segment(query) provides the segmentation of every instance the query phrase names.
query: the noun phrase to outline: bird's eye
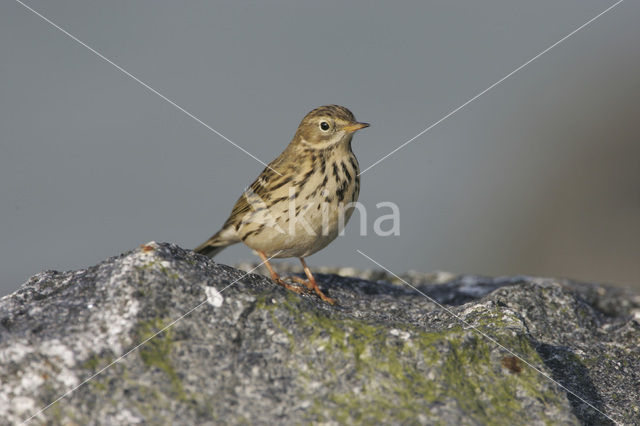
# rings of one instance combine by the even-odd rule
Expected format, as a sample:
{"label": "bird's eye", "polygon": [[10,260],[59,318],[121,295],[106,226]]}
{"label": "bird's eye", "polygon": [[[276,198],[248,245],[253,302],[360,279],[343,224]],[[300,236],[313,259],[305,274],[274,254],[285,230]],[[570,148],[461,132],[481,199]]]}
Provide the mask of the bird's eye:
{"label": "bird's eye", "polygon": [[322,121],[320,124],[320,128],[324,131],[325,131],[329,130],[330,126],[326,121]]}

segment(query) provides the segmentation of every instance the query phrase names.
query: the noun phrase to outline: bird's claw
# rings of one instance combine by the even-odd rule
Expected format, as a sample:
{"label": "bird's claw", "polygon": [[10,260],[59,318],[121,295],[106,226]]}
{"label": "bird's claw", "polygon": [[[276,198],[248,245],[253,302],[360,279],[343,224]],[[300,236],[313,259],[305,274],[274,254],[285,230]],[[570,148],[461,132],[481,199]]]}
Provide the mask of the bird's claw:
{"label": "bird's claw", "polygon": [[325,295],[319,288],[315,282],[311,282],[310,280],[306,280],[300,277],[296,276],[291,276],[287,278],[297,283],[305,286],[305,293],[310,294],[314,293],[324,301],[332,305],[336,304],[337,302],[336,300]]}

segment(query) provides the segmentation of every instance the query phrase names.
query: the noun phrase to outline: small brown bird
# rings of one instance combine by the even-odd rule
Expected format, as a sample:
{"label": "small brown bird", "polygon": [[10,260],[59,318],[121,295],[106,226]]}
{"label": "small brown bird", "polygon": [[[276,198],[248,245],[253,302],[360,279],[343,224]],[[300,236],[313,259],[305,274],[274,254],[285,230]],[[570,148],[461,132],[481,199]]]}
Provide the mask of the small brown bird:
{"label": "small brown bird", "polygon": [[268,269],[274,282],[300,294],[304,290],[281,279],[268,262],[269,258],[299,257],[308,280],[297,277],[290,278],[305,286],[305,290],[314,292],[323,300],[332,304],[336,301],[325,295],[320,289],[304,258],[322,249],[334,240],[353,212],[353,204],[359,197],[359,168],[357,160],[351,149],[351,141],[355,131],[369,126],[369,124],[357,122],[353,114],[347,108],[336,105],[317,107],[303,118],[291,142],[280,156],[270,163],[237,201],[229,217],[220,230],[204,243],[196,248],[196,252],[212,257],[226,247],[241,241],[257,252]]}

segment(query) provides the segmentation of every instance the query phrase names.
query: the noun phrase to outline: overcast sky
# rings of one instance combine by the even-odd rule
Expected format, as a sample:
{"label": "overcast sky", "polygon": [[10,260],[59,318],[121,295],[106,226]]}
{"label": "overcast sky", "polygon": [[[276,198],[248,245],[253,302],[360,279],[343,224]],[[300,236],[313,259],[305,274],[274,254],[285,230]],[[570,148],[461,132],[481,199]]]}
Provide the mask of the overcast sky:
{"label": "overcast sky", "polygon": [[[469,104],[402,149],[363,174],[360,201],[369,209],[369,236],[358,236],[359,225],[351,223],[345,236],[309,259],[310,264],[376,267],[354,250],[360,249],[394,272],[442,270],[495,275],[524,274],[565,277],[640,287],[640,24],[640,3],[627,0]],[[372,126],[357,135],[352,146],[364,169],[612,5],[604,0],[351,2],[325,1],[232,2],[147,0],[28,0],[30,6],[263,161],[269,162],[285,148],[306,111],[329,102],[344,105]],[[0,2],[0,294],[7,294],[39,270],[84,268],[151,240],[173,242],[189,249],[204,241],[223,224],[238,196],[264,166],[14,1]],[[395,202],[401,211],[400,236],[378,237],[372,233],[377,202]],[[255,259],[249,249],[240,245],[224,251],[217,260],[229,264]]]}

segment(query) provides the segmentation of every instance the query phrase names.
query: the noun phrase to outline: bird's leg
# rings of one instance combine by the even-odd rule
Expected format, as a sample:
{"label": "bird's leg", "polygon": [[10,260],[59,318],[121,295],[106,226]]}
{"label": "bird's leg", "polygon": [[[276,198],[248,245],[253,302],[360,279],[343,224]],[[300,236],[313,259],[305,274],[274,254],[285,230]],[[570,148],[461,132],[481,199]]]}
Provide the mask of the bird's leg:
{"label": "bird's leg", "polygon": [[273,281],[289,290],[300,294],[305,292],[304,289],[290,284],[281,279],[271,266],[265,253],[261,251],[256,251],[262,260],[264,265],[266,266],[270,274]]}
{"label": "bird's leg", "polygon": [[322,300],[332,305],[336,303],[336,300],[325,295],[320,289],[311,271],[307,265],[303,257],[300,258],[302,265],[305,273],[309,281],[304,281],[300,279],[300,281],[295,281],[300,282],[316,293]]}

